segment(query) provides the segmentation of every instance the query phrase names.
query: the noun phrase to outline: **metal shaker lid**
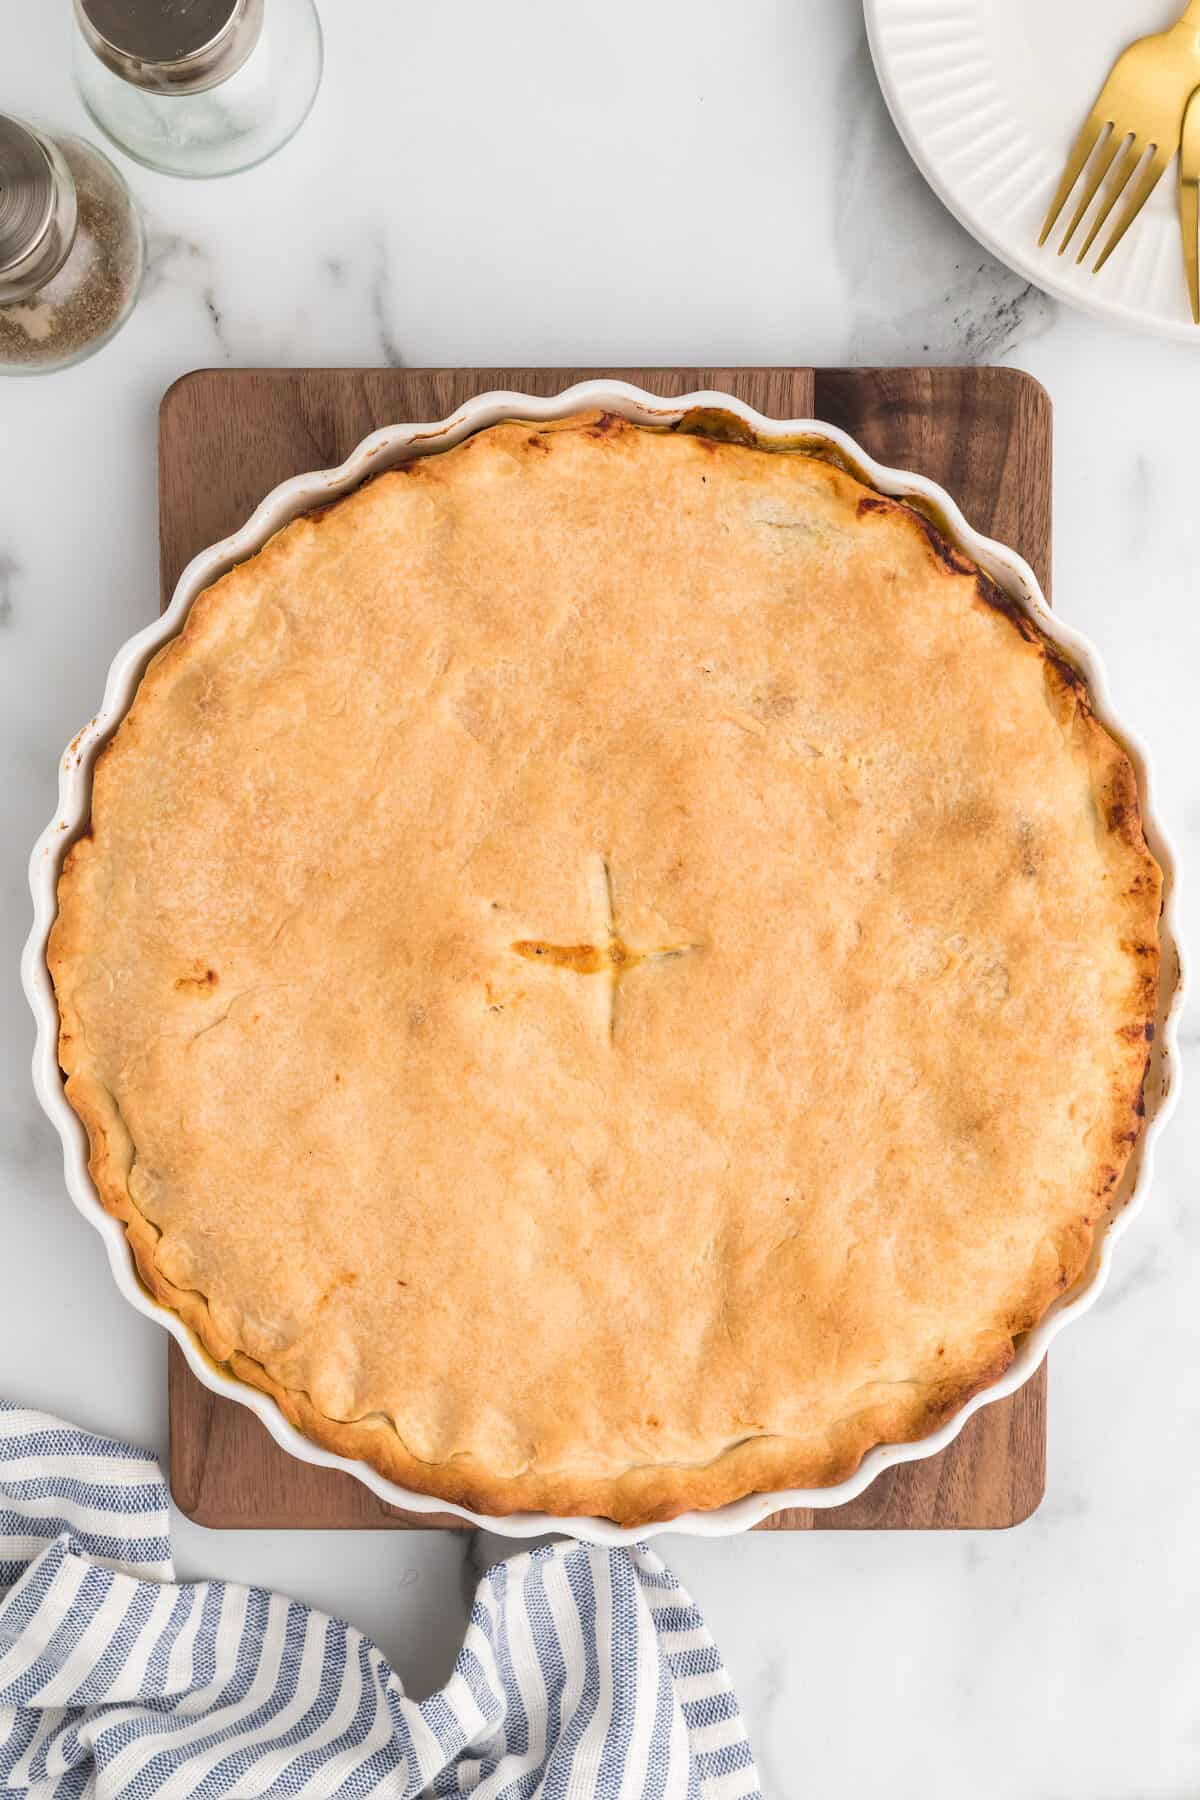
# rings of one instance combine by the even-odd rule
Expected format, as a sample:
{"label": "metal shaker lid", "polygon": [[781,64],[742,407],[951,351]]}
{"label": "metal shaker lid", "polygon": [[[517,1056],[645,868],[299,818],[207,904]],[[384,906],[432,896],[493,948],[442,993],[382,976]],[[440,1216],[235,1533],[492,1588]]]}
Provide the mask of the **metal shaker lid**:
{"label": "metal shaker lid", "polygon": [[75,236],[77,219],[75,186],[70,173],[52,140],[7,115],[0,115],[0,305],[24,299],[50,280],[68,258]]}
{"label": "metal shaker lid", "polygon": [[264,0],[74,0],[77,22],[88,46],[109,69],[134,85],[156,92],[181,94],[201,92],[221,84],[240,68],[256,46],[262,28]]}

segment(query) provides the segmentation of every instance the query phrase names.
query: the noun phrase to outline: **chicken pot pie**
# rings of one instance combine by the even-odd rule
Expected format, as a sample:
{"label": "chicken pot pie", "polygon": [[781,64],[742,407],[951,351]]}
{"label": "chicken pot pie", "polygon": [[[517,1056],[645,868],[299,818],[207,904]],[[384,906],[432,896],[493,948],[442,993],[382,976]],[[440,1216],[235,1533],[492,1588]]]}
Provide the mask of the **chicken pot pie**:
{"label": "chicken pot pie", "polygon": [[198,598],[181,633],[157,654],[95,772],[91,827],[66,858],[50,949],[69,1099],[88,1129],[96,1188],[124,1227],[143,1282],[232,1374],[269,1394],[304,1435],[420,1492],[498,1515],[518,1508],[646,1522],[764,1490],[839,1482],[874,1444],[925,1436],[1010,1364],[1016,1340],[1080,1274],[1138,1136],[1157,988],[1160,873],[1143,840],[1134,772],[1060,652],[919,514],[826,461],[589,415],[546,426],[508,422],[378,477],[338,504],[293,523]]}

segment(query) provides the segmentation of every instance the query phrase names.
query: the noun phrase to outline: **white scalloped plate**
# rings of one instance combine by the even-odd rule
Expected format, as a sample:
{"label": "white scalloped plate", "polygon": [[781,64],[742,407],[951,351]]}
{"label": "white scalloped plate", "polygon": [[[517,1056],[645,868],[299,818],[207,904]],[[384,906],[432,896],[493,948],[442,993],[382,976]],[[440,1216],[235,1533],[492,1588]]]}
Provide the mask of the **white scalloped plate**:
{"label": "white scalloped plate", "polygon": [[[978,1407],[1012,1393],[1038,1368],[1054,1335],[1095,1301],[1107,1276],[1113,1246],[1129,1224],[1149,1183],[1153,1148],[1175,1098],[1180,990],[1174,930],[1174,863],[1149,808],[1145,752],[1113,719],[1099,658],[1088,642],[1049,611],[1030,567],[1013,552],[973,531],[947,493],[925,478],[879,465],[842,431],[816,422],[770,420],[727,394],[695,393],[669,402],[624,383],[592,380],[549,398],[496,392],[475,397],[440,424],[390,426],[369,436],[339,468],[287,480],[266,498],[239,532],[195,557],[182,574],[168,611],[120,649],[110,669],[101,709],[61,759],[58,809],[34,848],[29,869],[35,918],[22,960],[23,983],[38,1026],[32,1069],[38,1098],[62,1138],[67,1187],[76,1207],[104,1239],[115,1281],[131,1305],[172,1332],[196,1375],[211,1391],[251,1408],[282,1447],[302,1460],[352,1473],[387,1503],[415,1513],[453,1513],[501,1535],[522,1539],[557,1530],[608,1546],[643,1540],[667,1530],[705,1536],[738,1534],[785,1507],[834,1507],[855,1498],[888,1467],[937,1454],[949,1444]],[[668,1522],[628,1531],[606,1520],[521,1513],[497,1519],[401,1488],[365,1465],[324,1451],[297,1433],[269,1397],[226,1375],[205,1356],[175,1313],[156,1304],[139,1282],[120,1222],[103,1211],[88,1173],[86,1132],[66,1101],[57,1060],[57,1011],[46,963],[46,944],[56,910],[56,883],[66,849],[87,825],[94,759],[128,710],[145,667],[156,650],[179,631],[195,597],[234,564],[251,556],[285,523],[350,491],[366,477],[407,458],[448,448],[478,429],[510,416],[541,421],[599,407],[643,424],[670,424],[696,408],[717,410],[743,419],[763,443],[795,444],[797,437],[815,437],[844,458],[867,483],[886,494],[920,499],[936,508],[948,533],[1054,640],[1086,678],[1099,717],[1120,736],[1134,763],[1144,804],[1146,835],[1166,874],[1163,1003],[1146,1093],[1147,1125],[1120,1195],[1123,1204],[1097,1242],[1082,1279],[1021,1342],[1013,1365],[1002,1379],[967,1403],[946,1426],[917,1443],[876,1447],[853,1476],[836,1487],[757,1494],[711,1512],[692,1512]]]}
{"label": "white scalloped plate", "polygon": [[1200,342],[1200,331],[1192,324],[1183,271],[1173,163],[1113,258],[1097,276],[1084,266],[1073,261],[1083,230],[1066,256],[1057,255],[1057,237],[1039,250],[1036,239],[1069,150],[1117,54],[1134,38],[1169,26],[1181,11],[1182,0],[937,0],[864,0],[868,35],[882,91],[902,139],[930,186],[970,233],[1003,262],[1046,292],[1089,312],[1161,335]]}

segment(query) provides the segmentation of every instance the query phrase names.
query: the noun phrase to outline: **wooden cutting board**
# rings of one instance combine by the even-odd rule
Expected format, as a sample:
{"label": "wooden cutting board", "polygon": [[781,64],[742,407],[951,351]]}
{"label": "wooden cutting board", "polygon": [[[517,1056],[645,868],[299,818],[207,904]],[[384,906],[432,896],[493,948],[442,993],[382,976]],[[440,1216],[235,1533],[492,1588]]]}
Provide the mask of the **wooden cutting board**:
{"label": "wooden cutting board", "polygon": [[[469,369],[213,370],[188,374],[165,394],[160,415],[161,578],[164,607],[187,560],[241,525],[268,491],[287,476],[339,464],[367,433],[394,422],[440,420],[471,394],[495,388],[549,394],[594,374],[617,375],[665,396],[703,388],[732,392],[769,416],[818,419],[844,427],[880,460],[928,475],[951,491],[975,526],[1022,552],[1049,593],[1051,538],[1051,408],[1047,395],[1029,376],[1004,368],[831,370],[789,368],[590,370]],[[213,1395],[195,1379],[173,1340],[169,1346],[170,1483],[180,1510],[205,1526],[231,1528],[414,1528],[461,1525],[452,1517],[415,1518],[387,1506],[351,1477],[299,1462],[280,1450],[249,1410]],[[858,1500],[842,1508],[780,1513],[759,1529],[994,1528],[1014,1525],[1032,1514],[1044,1494],[1046,1379],[1044,1366],[1014,1397],[982,1409],[942,1455],[887,1472]]]}

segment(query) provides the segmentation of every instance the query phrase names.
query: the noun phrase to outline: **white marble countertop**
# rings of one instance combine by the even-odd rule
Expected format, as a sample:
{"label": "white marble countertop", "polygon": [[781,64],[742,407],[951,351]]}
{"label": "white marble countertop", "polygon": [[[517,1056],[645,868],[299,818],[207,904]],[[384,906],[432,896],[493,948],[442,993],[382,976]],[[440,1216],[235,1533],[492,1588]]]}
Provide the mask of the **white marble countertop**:
{"label": "white marble countertop", "polygon": [[[1200,854],[1200,617],[1194,469],[1200,351],[1125,335],[1057,308],[990,261],[925,191],[884,116],[852,0],[622,0],[398,7],[385,0],[325,3],[329,67],[316,112],[275,161],[227,183],[176,183],[125,165],[149,220],[153,266],[143,302],[117,341],[73,373],[0,384],[0,933],[0,1244],[0,1391],[166,1450],[165,1338],[117,1298],[101,1248],[65,1198],[57,1140],[37,1109],[28,1073],[32,1031],[16,968],[29,917],[26,853],[53,805],[59,751],[94,708],[112,651],[157,609],[155,414],[163,388],[189,367],[214,364],[565,364],[1005,361],[1038,375],[1056,402],[1055,602],[1103,651],[1117,708],[1156,752],[1158,808],[1185,861]],[[1186,1173],[1200,1133],[1187,1100],[1163,1144],[1155,1189],[1102,1302],[1052,1353],[1048,1497],[1034,1520],[1009,1534],[769,1535],[707,1544],[670,1535],[661,1545],[708,1615],[740,1689],[768,1795],[941,1800],[1177,1800],[1200,1792],[1200,1536],[1193,1488],[1200,1460],[1200,1222]],[[417,1694],[441,1682],[460,1639],[475,1546],[453,1534],[216,1534],[176,1521],[180,1569],[271,1583],[373,1632]],[[67,67],[68,7],[0,0],[0,108],[82,129]]]}

